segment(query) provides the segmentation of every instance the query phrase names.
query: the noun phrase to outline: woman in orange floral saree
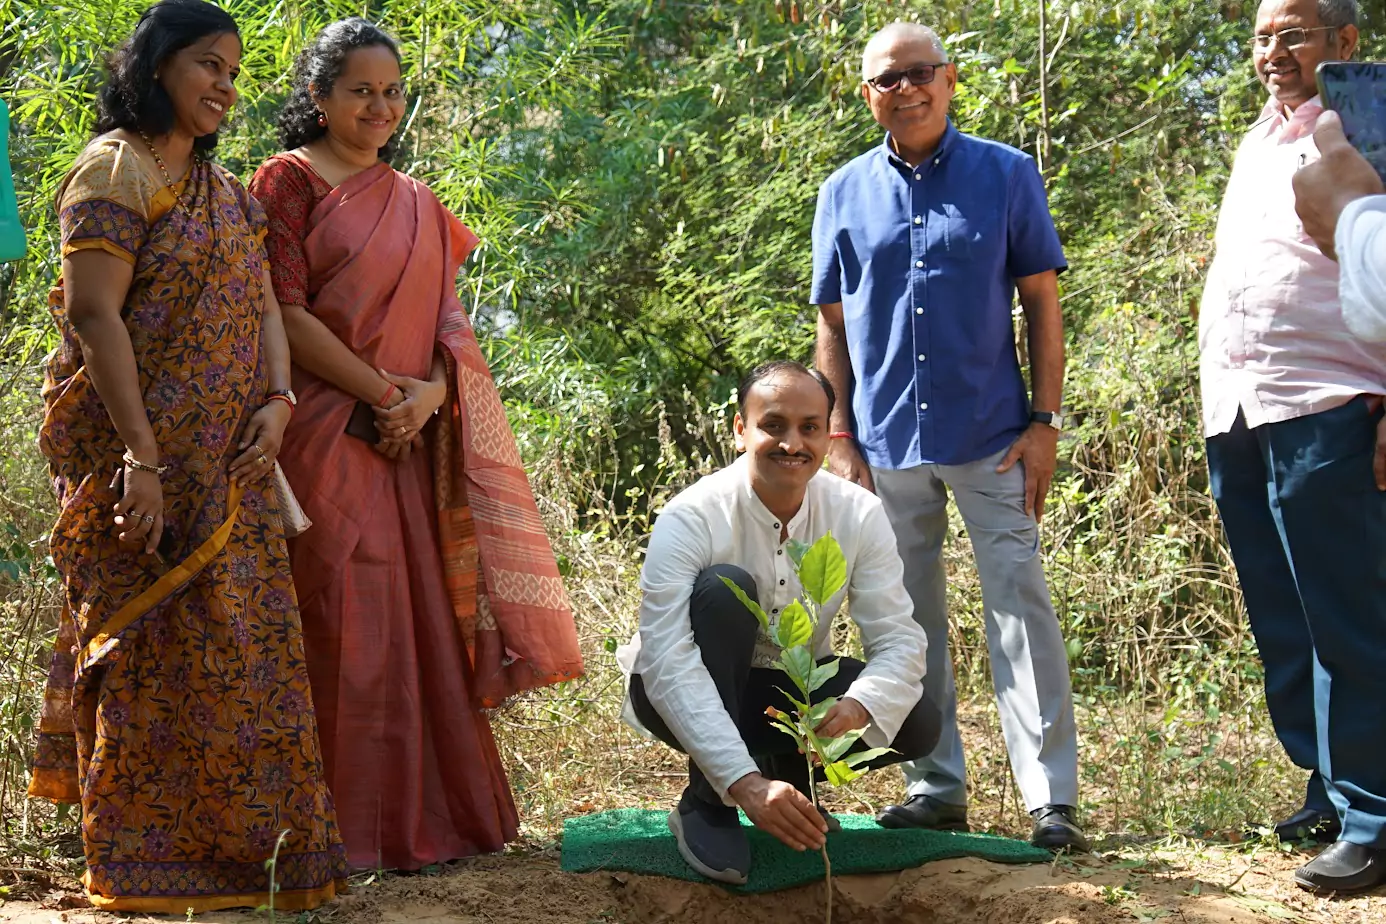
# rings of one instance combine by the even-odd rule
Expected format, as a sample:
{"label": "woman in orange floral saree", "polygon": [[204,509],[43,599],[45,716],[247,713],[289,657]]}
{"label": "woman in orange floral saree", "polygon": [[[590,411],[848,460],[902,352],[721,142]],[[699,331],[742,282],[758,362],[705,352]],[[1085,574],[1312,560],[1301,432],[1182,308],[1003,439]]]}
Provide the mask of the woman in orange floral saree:
{"label": "woman in orange floral saree", "polygon": [[[101,909],[181,914],[269,903],[285,910],[313,908],[335,895],[347,871],[321,763],[297,606],[270,472],[292,401],[270,395],[288,382],[287,345],[264,270],[265,215],[230,173],[198,156],[210,148],[223,111],[232,104],[241,42],[228,15],[201,0],[165,0],[145,13],[130,43],[117,57],[98,126],[102,134],[84,150],[58,192],[64,273],[49,302],[63,339],[47,365],[41,438],[61,509],[50,544],[66,592],[30,785],[31,795],[80,804],[88,898]],[[166,106],[131,108],[150,99],[152,72]],[[282,836],[273,873],[266,866]]]}
{"label": "woman in orange floral saree", "polygon": [[280,128],[286,152],[264,163],[250,185],[270,217],[271,272],[294,353],[293,383],[301,403],[287,433],[281,462],[315,526],[290,544],[328,775],[352,867],[409,869],[499,849],[517,833],[517,815],[484,708],[497,706],[516,692],[579,676],[582,667],[568,601],[495,385],[456,293],[456,273],[477,239],[424,185],[392,169],[379,158],[404,111],[398,52],[384,33],[359,18],[328,26],[304,55]]}

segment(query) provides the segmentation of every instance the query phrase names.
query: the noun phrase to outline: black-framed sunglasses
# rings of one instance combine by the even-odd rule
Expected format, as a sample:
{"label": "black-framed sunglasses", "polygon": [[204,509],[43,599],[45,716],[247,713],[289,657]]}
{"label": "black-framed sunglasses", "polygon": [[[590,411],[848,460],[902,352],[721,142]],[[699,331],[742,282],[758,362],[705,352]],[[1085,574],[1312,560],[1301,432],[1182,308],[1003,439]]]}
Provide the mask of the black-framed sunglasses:
{"label": "black-framed sunglasses", "polygon": [[1254,49],[1260,51],[1267,51],[1275,41],[1288,50],[1296,50],[1309,42],[1309,34],[1324,31],[1337,31],[1338,27],[1323,26],[1311,28],[1292,28],[1273,33],[1259,33],[1253,36],[1251,42]]}
{"label": "black-framed sunglasses", "polygon": [[934,81],[937,70],[948,67],[948,62],[934,64],[923,64],[914,66],[904,70],[887,71],[865,81],[880,92],[891,92],[897,89],[906,78],[911,85],[916,87],[926,85]]}

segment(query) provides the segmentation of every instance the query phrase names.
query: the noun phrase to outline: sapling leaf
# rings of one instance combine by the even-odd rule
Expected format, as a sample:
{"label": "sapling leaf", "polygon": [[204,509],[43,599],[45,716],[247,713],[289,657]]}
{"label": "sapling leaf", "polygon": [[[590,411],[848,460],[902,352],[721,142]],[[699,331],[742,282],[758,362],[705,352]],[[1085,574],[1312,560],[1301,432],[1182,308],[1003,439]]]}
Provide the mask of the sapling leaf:
{"label": "sapling leaf", "polygon": [[864,775],[864,771],[858,771],[842,761],[824,764],[823,770],[828,781],[832,786],[842,786],[848,784]]}
{"label": "sapling leaf", "polygon": [[784,695],[791,705],[792,704],[800,715],[806,715],[812,710],[808,703],[800,702],[782,688],[777,686],[775,689]]}
{"label": "sapling leaf", "polygon": [[813,692],[822,687],[824,683],[836,676],[839,668],[839,660],[835,658],[825,663],[816,666],[811,670],[808,685],[809,691]]}
{"label": "sapling leaf", "polygon": [[805,723],[811,727],[815,727],[821,723],[831,709],[838,701],[838,697],[829,697],[812,706],[809,711]]}
{"label": "sapling leaf", "polygon": [[772,723],[773,727],[789,736],[795,740],[796,744],[799,744],[802,750],[803,739],[796,728],[792,728],[778,721]]}
{"label": "sapling leaf", "polygon": [[736,583],[725,576],[719,576],[723,583],[727,586],[746,608],[754,614],[764,629],[769,630],[769,618],[763,609],[742,590]]}
{"label": "sapling leaf", "polygon": [[824,763],[837,761],[842,758],[851,747],[864,733],[864,729],[853,729],[825,742],[823,752],[825,759]]}
{"label": "sapling leaf", "polygon": [[804,645],[811,641],[813,634],[813,624],[808,612],[798,600],[793,600],[780,614],[776,632],[778,644],[786,650]]}
{"label": "sapling leaf", "polygon": [[848,755],[844,758],[844,762],[848,765],[854,767],[890,753],[894,753],[893,748],[873,748]]}
{"label": "sapling leaf", "polygon": [[845,585],[847,579],[845,558],[837,542],[829,531],[806,552],[798,568],[798,577],[806,593],[821,607]]}
{"label": "sapling leaf", "polygon": [[806,690],[809,677],[814,667],[814,661],[811,653],[804,646],[797,646],[793,648],[786,648],[781,654],[779,665],[801,691],[807,696]]}
{"label": "sapling leaf", "polygon": [[805,555],[811,547],[810,544],[798,539],[790,539],[787,544],[788,552],[792,565],[797,570],[800,566]]}

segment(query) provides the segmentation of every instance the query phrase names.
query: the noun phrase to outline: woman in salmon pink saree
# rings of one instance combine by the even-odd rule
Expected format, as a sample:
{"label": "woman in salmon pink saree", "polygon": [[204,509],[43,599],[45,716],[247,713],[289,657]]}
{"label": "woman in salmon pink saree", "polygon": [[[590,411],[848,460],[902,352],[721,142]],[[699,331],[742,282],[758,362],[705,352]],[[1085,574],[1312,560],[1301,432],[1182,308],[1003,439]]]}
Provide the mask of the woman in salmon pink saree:
{"label": "woman in salmon pink saree", "polygon": [[405,109],[399,53],[389,36],[362,19],[327,26],[302,56],[279,129],[284,149],[259,168],[249,187],[270,217],[266,245],[292,351],[296,408],[279,460],[314,526],[289,545],[326,768],[351,866],[407,870],[499,849],[517,833],[517,813],[485,712],[518,692],[578,677],[582,668],[571,610],[498,393],[455,289],[456,272],[478,240],[424,185],[394,170],[383,159]]}

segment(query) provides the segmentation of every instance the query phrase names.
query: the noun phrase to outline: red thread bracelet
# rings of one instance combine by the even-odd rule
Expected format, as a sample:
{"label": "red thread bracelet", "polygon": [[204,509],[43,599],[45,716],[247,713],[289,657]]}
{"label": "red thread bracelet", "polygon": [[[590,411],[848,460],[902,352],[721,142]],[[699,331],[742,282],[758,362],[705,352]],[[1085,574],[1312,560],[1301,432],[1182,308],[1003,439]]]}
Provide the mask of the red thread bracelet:
{"label": "red thread bracelet", "polygon": [[389,383],[387,390],[384,395],[376,405],[383,408],[386,407],[386,403],[392,395],[396,389],[396,387],[393,383]]}
{"label": "red thread bracelet", "polygon": [[279,394],[275,394],[268,397],[270,401],[278,400],[283,402],[287,406],[288,406],[292,415],[295,409],[293,402],[291,402],[287,395]]}
{"label": "red thread bracelet", "polygon": [[839,432],[829,433],[829,439],[856,439],[853,433],[845,431],[840,431]]}

